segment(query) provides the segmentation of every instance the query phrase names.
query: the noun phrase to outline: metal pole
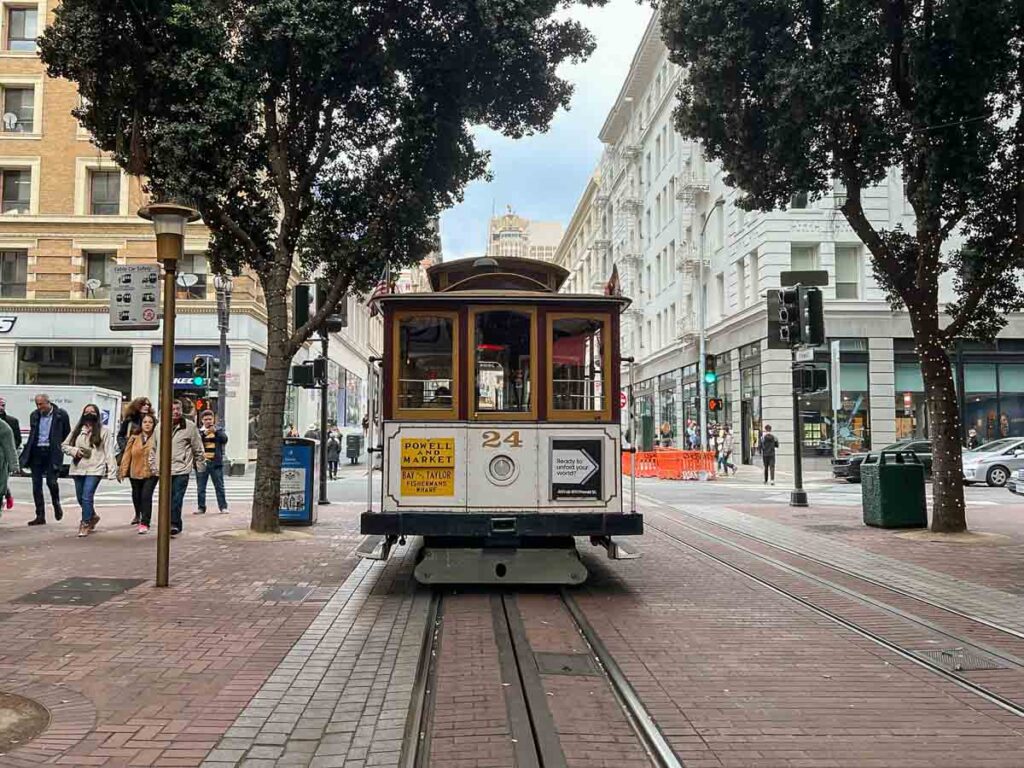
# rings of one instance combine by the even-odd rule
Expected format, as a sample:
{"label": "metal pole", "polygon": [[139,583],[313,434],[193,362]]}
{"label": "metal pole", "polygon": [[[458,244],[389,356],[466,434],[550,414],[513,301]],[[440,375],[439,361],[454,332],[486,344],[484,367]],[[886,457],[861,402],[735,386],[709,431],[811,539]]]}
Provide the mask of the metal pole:
{"label": "metal pole", "polygon": [[632,513],[636,513],[636,482],[636,458],[637,454],[636,445],[635,400],[634,393],[635,389],[634,378],[634,357],[628,359],[629,369],[629,387],[628,410],[630,439],[630,454],[631,458],[630,467],[630,504]]}
{"label": "metal pole", "polygon": [[329,376],[328,369],[329,333],[325,330],[321,330],[322,355],[324,359],[324,377],[321,387],[320,428],[320,492],[319,504],[324,505],[330,504],[328,497],[328,478],[326,461],[327,451],[328,388]]}
{"label": "metal pole", "polygon": [[[158,258],[164,265],[163,328],[160,398],[160,440],[158,506],[157,567],[156,587],[165,587],[169,585],[170,522],[171,493],[171,455],[172,439],[173,387],[175,356],[175,290],[176,266],[182,250],[183,239],[175,235],[163,234],[157,236]],[[166,253],[171,249],[175,250],[174,256]]]}
{"label": "metal pole", "polygon": [[706,369],[706,325],[704,279],[704,253],[706,225],[710,218],[710,211],[701,229],[699,245],[698,285],[699,311],[698,375],[699,397],[699,422],[700,436],[699,445],[701,451],[707,451],[707,426],[706,383],[705,379]]}
{"label": "metal pole", "polygon": [[796,507],[808,507],[808,496],[802,485],[802,419],[800,413],[799,395],[795,390],[792,396],[793,410],[794,456],[794,489],[791,493],[790,505]]}
{"label": "metal pole", "polygon": [[218,311],[219,347],[219,370],[217,416],[218,422],[222,429],[226,427],[227,377],[228,365],[227,336],[230,320],[230,284],[231,277],[224,275],[216,275],[215,283]]}
{"label": "metal pole", "polygon": [[375,373],[374,363],[380,359],[372,356],[368,358],[367,377],[367,418],[368,422],[366,439],[368,464],[367,475],[367,511],[373,513],[373,479],[372,475],[375,458],[373,438],[374,434],[375,392],[376,388],[374,378]]}

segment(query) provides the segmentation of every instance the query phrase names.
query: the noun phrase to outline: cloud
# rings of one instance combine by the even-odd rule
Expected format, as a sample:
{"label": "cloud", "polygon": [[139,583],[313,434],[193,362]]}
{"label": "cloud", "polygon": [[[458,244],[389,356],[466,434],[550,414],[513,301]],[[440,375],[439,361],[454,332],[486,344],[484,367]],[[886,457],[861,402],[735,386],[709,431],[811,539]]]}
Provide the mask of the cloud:
{"label": "cloud", "polygon": [[598,48],[586,62],[562,66],[559,74],[575,84],[575,90],[569,110],[559,112],[546,133],[513,141],[482,126],[474,131],[478,146],[491,152],[492,182],[474,182],[467,187],[464,202],[444,213],[441,219],[442,250],[446,260],[481,254],[485,247],[488,222],[493,210],[500,213],[508,203],[519,213],[531,219],[568,221],[591,173],[599,160],[602,148],[597,136],[628,72],[630,63],[652,13],[649,7],[634,0],[612,0],[603,8],[575,7],[567,14],[583,22],[595,36]]}

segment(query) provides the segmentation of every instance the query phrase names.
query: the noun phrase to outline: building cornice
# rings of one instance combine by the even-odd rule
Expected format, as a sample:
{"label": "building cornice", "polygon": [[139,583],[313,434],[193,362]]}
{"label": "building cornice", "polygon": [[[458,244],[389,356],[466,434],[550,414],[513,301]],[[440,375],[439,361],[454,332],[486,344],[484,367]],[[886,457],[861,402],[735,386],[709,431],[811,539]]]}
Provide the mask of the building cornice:
{"label": "building cornice", "polygon": [[631,104],[635,106],[646,85],[653,76],[656,62],[665,49],[660,30],[660,12],[654,9],[640,44],[631,62],[628,73],[614,104],[599,132],[599,140],[606,144],[613,145],[621,139],[631,112]]}

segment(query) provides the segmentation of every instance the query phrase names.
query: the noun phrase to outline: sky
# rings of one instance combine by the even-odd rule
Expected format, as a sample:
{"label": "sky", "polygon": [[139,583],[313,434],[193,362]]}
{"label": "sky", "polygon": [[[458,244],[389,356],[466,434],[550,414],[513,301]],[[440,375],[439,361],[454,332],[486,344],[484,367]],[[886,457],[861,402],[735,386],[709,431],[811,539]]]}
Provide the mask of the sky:
{"label": "sky", "polygon": [[652,12],[650,6],[633,0],[612,0],[602,8],[574,8],[569,14],[584,23],[596,37],[597,49],[583,64],[561,66],[558,74],[576,85],[569,111],[557,112],[547,133],[511,140],[482,127],[474,131],[478,147],[491,151],[490,169],[494,180],[473,182],[466,189],[464,202],[441,215],[442,254],[445,261],[482,254],[485,247],[488,222],[493,210],[501,214],[508,204],[519,214],[531,219],[568,223],[576,204],[600,158],[602,147],[597,135],[625,79],[629,66]]}

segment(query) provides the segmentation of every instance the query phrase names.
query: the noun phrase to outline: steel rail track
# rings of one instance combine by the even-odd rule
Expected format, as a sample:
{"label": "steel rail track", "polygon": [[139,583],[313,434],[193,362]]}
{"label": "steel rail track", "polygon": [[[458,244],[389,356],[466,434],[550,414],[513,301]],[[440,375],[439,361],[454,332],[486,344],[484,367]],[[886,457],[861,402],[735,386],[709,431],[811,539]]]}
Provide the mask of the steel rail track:
{"label": "steel rail track", "polygon": [[[547,707],[539,676],[514,599],[514,593],[503,591],[492,594],[492,609],[499,660],[517,683],[505,688],[506,703],[515,747],[517,768],[565,768],[566,762],[553,721]],[[674,752],[620,668],[571,595],[563,588],[557,595],[577,630],[588,646],[600,670],[655,768],[684,768],[683,763]],[[408,713],[399,764],[403,768],[426,768],[430,761],[430,732],[432,725],[439,645],[443,633],[442,622],[444,597],[438,588],[432,591]],[[528,738],[514,738],[517,734]]]}
{"label": "steel rail track", "polygon": [[[656,531],[668,539],[757,583],[774,593],[784,597],[915,664],[936,674],[963,689],[1014,715],[1024,718],[1024,707],[1019,704],[929,660],[898,644],[838,614],[821,607],[807,599],[694,544],[650,523],[648,518],[646,528]],[[778,563],[785,569],[795,571],[799,570],[725,539],[677,521],[673,522],[700,535],[719,542],[774,566]],[[824,581],[812,575],[808,576],[814,580]],[[977,647],[976,643],[964,643]]]}
{"label": "steel rail track", "polygon": [[[826,567],[850,577],[897,594],[966,620],[976,623],[1005,634],[1024,640],[1024,633],[1001,625],[988,619],[970,614],[934,601],[921,595],[878,580],[870,576],[854,571],[800,551],[757,536],[753,534],[725,524],[696,516],[677,507],[673,506],[674,511],[701,522],[741,536],[764,545]],[[661,506],[655,499],[645,498],[650,503]]]}

